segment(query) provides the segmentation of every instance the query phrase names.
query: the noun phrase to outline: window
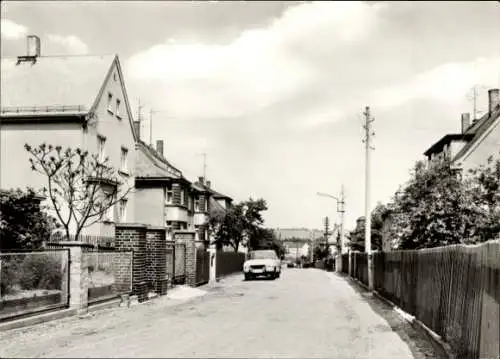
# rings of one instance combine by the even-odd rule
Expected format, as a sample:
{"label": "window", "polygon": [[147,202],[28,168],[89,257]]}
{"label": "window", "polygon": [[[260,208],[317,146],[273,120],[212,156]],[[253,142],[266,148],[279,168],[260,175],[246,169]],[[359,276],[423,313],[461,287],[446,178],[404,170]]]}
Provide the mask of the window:
{"label": "window", "polygon": [[122,222],[122,223],[126,222],[126,213],[127,199],[123,199],[121,200],[120,201],[120,209],[119,207],[120,212],[119,217],[120,215],[120,222]]}
{"label": "window", "polygon": [[185,195],[184,190],[181,190],[180,193],[180,203],[181,205],[185,205]]}
{"label": "window", "polygon": [[166,203],[168,204],[172,204],[173,195],[173,191],[171,189],[167,189],[166,196]]}
{"label": "window", "polygon": [[116,99],[116,104],[115,113],[117,118],[121,119],[121,115],[120,110],[121,101],[118,99]]}
{"label": "window", "polygon": [[98,136],[98,158],[101,163],[104,162],[105,158],[105,146],[106,138],[102,136]]}
{"label": "window", "polygon": [[107,108],[110,113],[113,113],[112,104],[112,99],[113,97],[111,93],[108,93],[108,106]]}
{"label": "window", "polygon": [[193,209],[193,205],[192,198],[190,195],[188,198],[188,209],[191,210]]}
{"label": "window", "polygon": [[104,216],[104,220],[109,222],[113,222],[114,220],[114,205],[111,205],[106,211]]}
{"label": "window", "polygon": [[113,79],[116,83],[117,79],[117,75],[116,72],[114,73],[113,74]]}
{"label": "window", "polygon": [[200,210],[200,204],[199,199],[195,199],[194,204],[194,211],[199,212]]}
{"label": "window", "polygon": [[127,149],[122,147],[121,150],[121,163],[120,168],[122,172],[127,172],[127,161],[128,151]]}

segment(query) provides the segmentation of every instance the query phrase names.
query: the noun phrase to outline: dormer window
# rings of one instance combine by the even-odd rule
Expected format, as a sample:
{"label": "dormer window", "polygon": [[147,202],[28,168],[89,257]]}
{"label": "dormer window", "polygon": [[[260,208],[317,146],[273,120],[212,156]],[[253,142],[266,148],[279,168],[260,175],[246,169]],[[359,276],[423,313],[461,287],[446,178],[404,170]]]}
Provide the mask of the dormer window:
{"label": "dormer window", "polygon": [[112,115],[113,113],[113,107],[112,109],[113,102],[112,104],[113,97],[111,93],[108,93],[108,103],[107,107],[108,113],[109,111]]}

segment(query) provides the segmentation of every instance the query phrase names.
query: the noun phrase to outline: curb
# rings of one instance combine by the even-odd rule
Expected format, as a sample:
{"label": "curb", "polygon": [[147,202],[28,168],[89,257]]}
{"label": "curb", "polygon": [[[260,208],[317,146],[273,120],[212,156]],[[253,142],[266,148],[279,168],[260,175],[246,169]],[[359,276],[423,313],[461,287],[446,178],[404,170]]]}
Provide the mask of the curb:
{"label": "curb", "polygon": [[[416,330],[428,339],[434,348],[443,358],[452,359],[456,359],[457,357],[450,345],[443,340],[441,336],[434,332],[423,323],[410,314],[400,308],[390,300],[386,298],[376,291],[374,289],[372,295],[392,308],[395,312],[412,326]],[[355,278],[347,276],[348,279],[368,291],[368,286]]]}
{"label": "curb", "polygon": [[77,315],[77,309],[61,309],[56,311],[39,314],[6,322],[0,324],[0,332],[32,326],[48,322],[55,320]]}

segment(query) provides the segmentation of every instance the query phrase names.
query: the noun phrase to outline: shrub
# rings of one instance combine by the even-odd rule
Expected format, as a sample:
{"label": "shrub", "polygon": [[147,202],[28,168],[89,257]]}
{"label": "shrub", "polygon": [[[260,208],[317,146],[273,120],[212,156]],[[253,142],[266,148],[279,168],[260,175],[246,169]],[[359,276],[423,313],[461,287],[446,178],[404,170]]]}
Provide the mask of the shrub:
{"label": "shrub", "polygon": [[59,258],[44,254],[34,254],[32,255],[28,255],[21,265],[21,271],[23,274],[20,284],[23,289],[61,289],[62,272]]}

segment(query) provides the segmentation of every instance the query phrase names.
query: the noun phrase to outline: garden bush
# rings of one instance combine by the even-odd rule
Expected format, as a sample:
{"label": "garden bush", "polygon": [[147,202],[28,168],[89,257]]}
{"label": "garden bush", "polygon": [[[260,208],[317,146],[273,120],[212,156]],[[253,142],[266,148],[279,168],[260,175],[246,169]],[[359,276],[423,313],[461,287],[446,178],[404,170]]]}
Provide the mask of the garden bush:
{"label": "garden bush", "polygon": [[39,253],[33,253],[2,259],[1,288],[3,294],[12,294],[16,292],[16,289],[28,290],[41,289],[61,289],[62,275],[63,275],[61,266],[60,257],[53,256],[46,253],[41,252]]}

